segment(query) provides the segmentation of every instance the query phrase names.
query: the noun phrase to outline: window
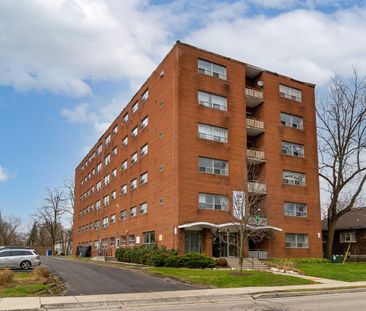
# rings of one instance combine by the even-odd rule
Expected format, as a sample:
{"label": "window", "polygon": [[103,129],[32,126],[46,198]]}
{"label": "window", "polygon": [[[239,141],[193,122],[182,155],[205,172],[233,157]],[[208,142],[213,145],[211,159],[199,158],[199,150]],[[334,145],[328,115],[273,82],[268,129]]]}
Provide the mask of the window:
{"label": "window", "polygon": [[101,243],[102,241],[102,249],[106,249],[107,247],[107,239],[102,239]]}
{"label": "window", "polygon": [[128,121],[128,113],[127,113],[123,116],[122,121],[122,123],[127,123]]}
{"label": "window", "polygon": [[136,151],[135,153],[131,155],[131,164],[135,163],[136,161],[137,163],[138,155]]}
{"label": "window", "polygon": [[95,250],[99,249],[99,242],[100,241],[96,240],[94,242],[94,248]]}
{"label": "window", "polygon": [[199,157],[199,171],[205,173],[221,175],[227,176],[228,174],[228,163],[227,161],[215,159],[211,158]]}
{"label": "window", "polygon": [[143,103],[148,99],[149,95],[149,91],[147,90],[142,94],[141,101],[142,99],[142,103]]}
{"label": "window", "polygon": [[112,134],[114,135],[118,133],[118,125],[116,125],[113,129]]}
{"label": "window", "polygon": [[103,144],[100,144],[97,149],[97,151],[98,155],[102,153],[103,146],[101,145]]}
{"label": "window", "polygon": [[116,191],[113,191],[111,194],[111,200],[117,199],[116,198]]}
{"label": "window", "polygon": [[131,179],[131,185],[130,186],[131,190],[138,188],[137,187],[137,179],[133,179],[132,181]]}
{"label": "window", "polygon": [[132,105],[132,113],[135,113],[138,109],[138,102],[136,102],[136,103]]}
{"label": "window", "polygon": [[104,217],[103,220],[103,226],[102,224],[103,228],[107,228],[108,226],[108,217]]}
{"label": "window", "polygon": [[284,85],[280,85],[279,88],[280,96],[289,99],[294,100],[298,102],[302,102],[302,94],[301,90],[295,89]]}
{"label": "window", "polygon": [[303,173],[294,172],[290,171],[283,171],[283,183],[286,184],[294,185],[305,186],[306,182],[305,178],[305,174]]}
{"label": "window", "polygon": [[120,220],[125,220],[127,216],[126,210],[124,210],[120,212]]}
{"label": "window", "polygon": [[127,146],[128,144],[128,136],[125,136],[122,141],[122,146],[123,148]]}
{"label": "window", "polygon": [[140,214],[146,214],[147,212],[148,206],[147,202],[143,202],[145,203],[140,204]]}
{"label": "window", "polygon": [[98,183],[97,181],[96,187],[96,191],[100,191],[101,189],[101,181],[99,181]]}
{"label": "window", "polygon": [[110,175],[109,174],[105,176],[104,179],[104,186],[107,186],[110,182]]}
{"label": "window", "polygon": [[100,200],[99,199],[98,201],[96,201],[95,207],[97,212],[100,208],[101,204]]}
{"label": "window", "polygon": [[130,210],[130,217],[135,217],[137,215],[137,211],[136,207],[132,207]]}
{"label": "window", "polygon": [[150,245],[155,244],[155,232],[153,231],[149,232],[144,232],[143,235],[143,245]]}
{"label": "window", "polygon": [[141,122],[141,128],[142,130],[146,128],[148,125],[148,116],[146,116]]}
{"label": "window", "polygon": [[293,143],[284,141],[282,141],[282,154],[287,155],[299,157],[304,157],[304,146],[300,144]]}
{"label": "window", "polygon": [[127,242],[126,237],[127,236],[121,236],[120,238],[121,242],[121,246],[124,247],[126,247]]}
{"label": "window", "polygon": [[89,225],[89,229],[90,231],[93,230],[93,223],[90,223]]}
{"label": "window", "polygon": [[207,93],[202,91],[198,91],[198,101],[200,105],[211,108],[224,111],[227,111],[227,98],[209,93]]}
{"label": "window", "polygon": [[109,195],[105,196],[104,195],[103,202],[104,207],[107,207],[109,204]]}
{"label": "window", "polygon": [[199,209],[203,209],[222,210],[227,210],[228,208],[228,197],[226,196],[213,194],[201,193],[199,195]]}
{"label": "window", "polygon": [[111,141],[111,135],[109,134],[105,139],[105,145],[108,145]]}
{"label": "window", "polygon": [[133,129],[132,129],[131,133],[131,137],[134,138],[138,135],[138,127],[137,126]]}
{"label": "window", "polygon": [[115,223],[116,219],[115,213],[114,215],[113,213],[110,217],[111,223]]}
{"label": "window", "polygon": [[122,184],[121,190],[121,194],[126,194],[127,192],[127,186],[125,183],[123,186]]}
{"label": "window", "polygon": [[118,149],[117,151],[117,146],[113,148],[112,153],[114,156],[117,155]]}
{"label": "window", "polygon": [[127,160],[126,160],[122,162],[121,170],[123,171],[127,169]]}
{"label": "window", "polygon": [[308,248],[308,235],[306,234],[286,234],[285,237],[285,244],[286,248]]}
{"label": "window", "polygon": [[114,179],[117,175],[117,168],[116,168],[112,170],[112,174],[111,174]]}
{"label": "window", "polygon": [[98,219],[96,222],[95,220],[94,226],[95,230],[98,230],[100,225],[100,221]]}
{"label": "window", "polygon": [[110,246],[113,247],[115,246],[115,238],[113,237],[111,238],[110,239]]}
{"label": "window", "polygon": [[223,143],[227,143],[227,129],[209,125],[199,123],[198,126],[198,134],[199,138],[204,139],[215,141]]}
{"label": "window", "polygon": [[285,202],[284,205],[284,215],[286,216],[303,217],[307,217],[307,208],[306,204],[302,203],[289,202]]}
{"label": "window", "polygon": [[287,127],[290,127],[303,130],[303,118],[296,116],[284,113],[281,113],[280,116],[281,120],[281,124]]}
{"label": "window", "polygon": [[148,152],[148,144],[146,144],[142,147],[141,148],[141,153],[140,151],[141,157],[145,156]]}
{"label": "window", "polygon": [[354,232],[344,232],[340,233],[340,243],[356,243],[356,233]]}
{"label": "window", "polygon": [[110,162],[110,154],[109,154],[105,157],[104,164],[106,167]]}
{"label": "window", "polygon": [[148,172],[146,172],[140,175],[140,184],[143,185],[147,183],[148,181]]}
{"label": "window", "polygon": [[100,161],[97,165],[97,173],[101,172],[102,167],[102,163]]}
{"label": "window", "polygon": [[217,77],[221,79],[226,80],[226,68],[223,66],[218,65],[201,59],[198,59],[198,72],[201,73],[211,76]]}
{"label": "window", "polygon": [[128,241],[129,245],[134,245],[135,240],[135,236],[133,235],[128,235]]}

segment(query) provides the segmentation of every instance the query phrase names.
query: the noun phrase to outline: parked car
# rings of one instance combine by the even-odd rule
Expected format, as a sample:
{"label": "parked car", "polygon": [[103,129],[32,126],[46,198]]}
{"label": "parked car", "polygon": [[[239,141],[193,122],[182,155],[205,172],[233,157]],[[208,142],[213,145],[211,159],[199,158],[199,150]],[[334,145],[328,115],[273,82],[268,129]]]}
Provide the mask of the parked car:
{"label": "parked car", "polygon": [[34,249],[20,248],[9,248],[5,247],[0,249],[0,268],[8,268],[17,269],[21,268],[25,270],[32,268],[41,264],[40,257],[38,253]]}

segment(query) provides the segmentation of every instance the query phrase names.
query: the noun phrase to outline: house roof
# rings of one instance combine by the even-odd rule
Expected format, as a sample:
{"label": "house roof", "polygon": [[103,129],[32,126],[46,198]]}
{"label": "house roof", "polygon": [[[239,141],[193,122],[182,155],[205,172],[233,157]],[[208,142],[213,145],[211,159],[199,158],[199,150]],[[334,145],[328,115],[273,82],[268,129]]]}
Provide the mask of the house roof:
{"label": "house roof", "polygon": [[[361,207],[363,208],[354,208],[349,212],[344,215],[337,221],[336,226],[336,230],[358,229],[365,228],[366,228],[366,207]],[[328,230],[327,225],[327,219],[322,220],[322,228],[323,232]]]}

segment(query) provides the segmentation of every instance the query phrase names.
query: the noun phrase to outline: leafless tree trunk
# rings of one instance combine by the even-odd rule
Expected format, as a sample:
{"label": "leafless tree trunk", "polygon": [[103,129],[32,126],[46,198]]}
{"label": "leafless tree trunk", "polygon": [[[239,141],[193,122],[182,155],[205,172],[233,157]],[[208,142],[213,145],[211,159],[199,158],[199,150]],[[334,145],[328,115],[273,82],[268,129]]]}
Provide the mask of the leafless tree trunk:
{"label": "leafless tree trunk", "polygon": [[352,81],[348,82],[341,80],[333,80],[330,86],[328,98],[317,107],[318,125],[319,151],[320,158],[319,163],[320,174],[325,186],[321,189],[330,195],[326,208],[327,212],[328,232],[326,253],[326,257],[330,259],[332,254],[335,226],[340,217],[349,212],[358,202],[362,190],[366,180],[366,167],[365,163],[366,157],[366,80],[359,78],[355,69]]}
{"label": "leafless tree trunk", "polygon": [[0,245],[5,246],[13,245],[18,244],[22,244],[21,237],[20,238],[19,228],[21,225],[21,220],[19,217],[11,216],[3,216],[1,212],[0,213]]}
{"label": "leafless tree trunk", "polygon": [[66,238],[66,250],[65,254],[71,251],[72,242],[73,222],[74,204],[75,200],[74,195],[75,187],[74,178],[69,178],[65,180],[64,184],[66,196],[67,208],[68,206],[67,212],[69,215],[70,228],[65,230]]}

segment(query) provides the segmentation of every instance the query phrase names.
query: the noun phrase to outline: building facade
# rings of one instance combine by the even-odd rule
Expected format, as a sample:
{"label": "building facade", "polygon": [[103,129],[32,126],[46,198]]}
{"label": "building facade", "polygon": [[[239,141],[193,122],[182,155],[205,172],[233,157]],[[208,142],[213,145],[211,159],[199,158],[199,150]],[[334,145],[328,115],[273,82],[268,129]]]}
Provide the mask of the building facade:
{"label": "building facade", "polygon": [[75,207],[73,241],[74,245],[92,245],[93,255],[106,252],[112,256],[116,248],[155,244],[178,249],[180,254],[195,251],[222,257],[237,255],[237,230],[233,216],[232,198],[234,190],[249,196],[259,195],[264,202],[260,221],[271,231],[270,236],[260,241],[248,241],[246,248],[247,255],[279,257],[321,257],[322,251],[317,152],[314,86],[182,43],[177,43],[75,170]]}

